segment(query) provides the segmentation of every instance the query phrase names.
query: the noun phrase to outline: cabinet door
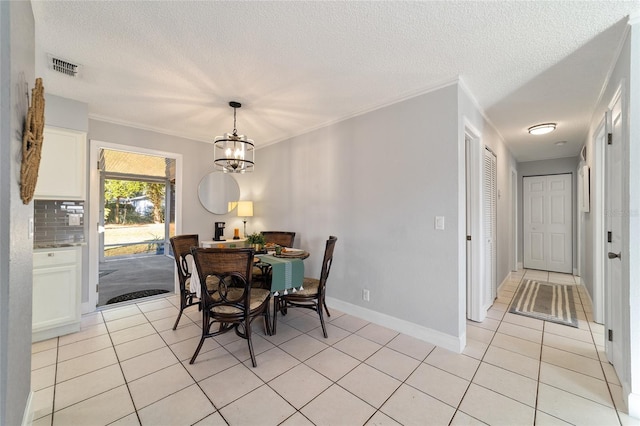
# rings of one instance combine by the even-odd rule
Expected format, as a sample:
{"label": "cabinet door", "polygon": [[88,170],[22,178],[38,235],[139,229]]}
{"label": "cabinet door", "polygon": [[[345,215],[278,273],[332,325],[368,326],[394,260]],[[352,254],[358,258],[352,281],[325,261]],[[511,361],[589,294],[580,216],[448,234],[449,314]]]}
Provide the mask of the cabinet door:
{"label": "cabinet door", "polygon": [[84,200],[86,195],[86,178],[85,174],[86,166],[86,134],[82,132],[45,126],[41,161],[38,174],[37,184],[35,190],[35,198],[44,199],[57,199]]}
{"label": "cabinet door", "polygon": [[33,331],[44,329],[75,322],[79,320],[78,268],[75,264],[33,269]]}

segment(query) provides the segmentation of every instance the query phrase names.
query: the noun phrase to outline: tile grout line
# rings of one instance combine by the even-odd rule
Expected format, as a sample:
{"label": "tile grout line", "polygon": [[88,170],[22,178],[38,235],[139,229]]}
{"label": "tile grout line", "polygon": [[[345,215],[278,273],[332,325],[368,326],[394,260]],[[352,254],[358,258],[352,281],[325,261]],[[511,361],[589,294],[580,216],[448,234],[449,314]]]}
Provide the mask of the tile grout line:
{"label": "tile grout line", "polygon": [[[591,322],[585,310],[585,316],[587,319],[587,326],[588,326],[592,341],[596,349],[596,352],[598,356],[599,362],[600,367],[603,374],[604,379],[612,404],[620,425],[623,425],[622,420],[617,406],[611,390],[611,384],[610,384],[605,371],[602,360],[599,359],[600,356],[597,352],[597,345],[593,336],[593,331],[591,328]],[[578,296],[582,305],[584,311],[584,304],[579,291]],[[593,318],[593,312],[590,313],[592,320]],[[606,341],[605,343],[605,349],[606,347]]]}
{"label": "tile grout line", "polygon": [[[486,349],[473,375],[469,381],[469,383],[455,409],[454,415],[449,423],[450,425],[454,417],[455,419],[455,414],[459,411],[471,417],[476,418],[466,413],[460,409],[461,406],[472,384],[475,384],[473,380],[477,374],[479,369],[482,364],[487,352],[497,333],[500,326],[504,320],[505,315],[508,311],[508,307],[502,316],[500,323],[494,332],[492,337],[488,344]],[[513,295],[512,298],[507,306],[511,306],[510,305],[513,301]],[[511,399],[513,399],[497,392],[497,394],[504,396]],[[522,281],[524,274],[520,279],[519,286]],[[534,410],[534,421],[535,419],[535,408]],[[489,389],[490,391],[495,392],[495,391]],[[514,292],[514,296],[515,294],[517,292]],[[494,365],[489,363],[487,364]],[[481,386],[479,385],[476,384],[477,386]],[[481,421],[480,419],[477,420]],[[494,302],[495,304],[495,299]]]}

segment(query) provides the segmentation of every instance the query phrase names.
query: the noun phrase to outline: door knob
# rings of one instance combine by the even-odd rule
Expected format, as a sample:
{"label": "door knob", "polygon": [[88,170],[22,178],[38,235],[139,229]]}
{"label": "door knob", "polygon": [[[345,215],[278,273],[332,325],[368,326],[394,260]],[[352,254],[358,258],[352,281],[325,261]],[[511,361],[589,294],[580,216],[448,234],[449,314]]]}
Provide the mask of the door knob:
{"label": "door knob", "polygon": [[614,259],[616,258],[621,259],[621,252],[617,253],[609,252],[608,254],[608,258],[610,259]]}

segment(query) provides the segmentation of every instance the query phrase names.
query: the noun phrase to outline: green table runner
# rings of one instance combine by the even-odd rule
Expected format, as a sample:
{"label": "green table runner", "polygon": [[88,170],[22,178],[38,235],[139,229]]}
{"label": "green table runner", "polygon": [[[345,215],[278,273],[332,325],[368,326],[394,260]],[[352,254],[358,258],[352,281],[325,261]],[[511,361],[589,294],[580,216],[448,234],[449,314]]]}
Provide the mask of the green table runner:
{"label": "green table runner", "polygon": [[292,259],[279,258],[268,255],[258,255],[258,256],[262,262],[270,264],[272,269],[271,291],[277,296],[281,292],[295,291],[295,288],[298,288],[302,286],[304,274],[304,264],[302,260],[294,258]]}

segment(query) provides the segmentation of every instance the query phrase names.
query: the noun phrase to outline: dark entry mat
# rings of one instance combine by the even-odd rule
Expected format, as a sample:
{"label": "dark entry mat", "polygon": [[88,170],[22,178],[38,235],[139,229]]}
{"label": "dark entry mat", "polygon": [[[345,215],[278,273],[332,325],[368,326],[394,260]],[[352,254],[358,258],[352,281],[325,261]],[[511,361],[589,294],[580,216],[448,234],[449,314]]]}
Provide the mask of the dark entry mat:
{"label": "dark entry mat", "polygon": [[154,289],[145,290],[128,293],[121,295],[115,297],[108,300],[106,304],[118,303],[144,297],[152,296],[169,292],[168,290]]}

